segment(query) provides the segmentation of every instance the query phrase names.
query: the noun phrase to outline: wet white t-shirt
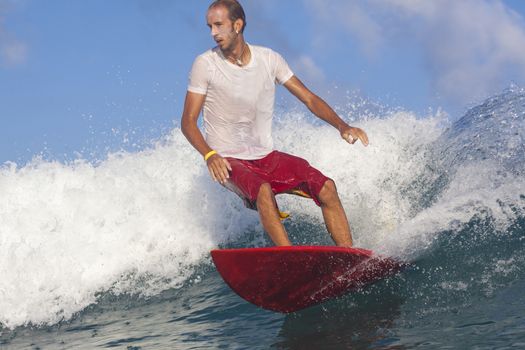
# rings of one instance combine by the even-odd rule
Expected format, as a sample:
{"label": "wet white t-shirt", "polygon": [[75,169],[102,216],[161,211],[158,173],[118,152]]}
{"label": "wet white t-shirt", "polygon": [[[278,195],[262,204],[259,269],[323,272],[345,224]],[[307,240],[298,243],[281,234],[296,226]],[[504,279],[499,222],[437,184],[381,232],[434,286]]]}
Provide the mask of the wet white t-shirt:
{"label": "wet white t-shirt", "polygon": [[203,110],[203,114],[206,140],[210,147],[215,150],[223,157],[231,157],[250,160],[262,158],[273,151],[273,142],[271,133],[276,83],[283,84],[292,77],[293,73],[284,59],[279,54],[268,48],[257,46],[249,45],[251,56],[250,62],[246,66],[239,67],[225,58],[220,49],[216,47],[198,56],[195,60],[190,74],[188,91],[195,93],[206,95]]}

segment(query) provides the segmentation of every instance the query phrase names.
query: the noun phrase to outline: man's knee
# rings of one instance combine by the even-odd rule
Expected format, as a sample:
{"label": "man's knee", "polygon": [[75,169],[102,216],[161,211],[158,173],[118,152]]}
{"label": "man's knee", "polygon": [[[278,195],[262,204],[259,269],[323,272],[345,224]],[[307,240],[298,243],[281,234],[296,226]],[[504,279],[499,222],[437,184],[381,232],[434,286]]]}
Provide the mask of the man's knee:
{"label": "man's knee", "polygon": [[332,201],[340,199],[338,197],[337,189],[335,184],[334,181],[329,179],[329,180],[325,181],[319,193],[319,199],[321,203],[326,204]]}

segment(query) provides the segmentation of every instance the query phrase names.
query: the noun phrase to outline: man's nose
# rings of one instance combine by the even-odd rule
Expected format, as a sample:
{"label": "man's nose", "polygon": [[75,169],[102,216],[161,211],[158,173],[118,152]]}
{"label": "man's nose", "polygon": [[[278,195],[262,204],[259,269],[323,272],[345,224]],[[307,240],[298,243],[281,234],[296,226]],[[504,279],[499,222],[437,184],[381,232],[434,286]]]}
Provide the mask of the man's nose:
{"label": "man's nose", "polygon": [[216,27],[212,27],[210,33],[212,37],[215,37],[218,33],[218,31]]}

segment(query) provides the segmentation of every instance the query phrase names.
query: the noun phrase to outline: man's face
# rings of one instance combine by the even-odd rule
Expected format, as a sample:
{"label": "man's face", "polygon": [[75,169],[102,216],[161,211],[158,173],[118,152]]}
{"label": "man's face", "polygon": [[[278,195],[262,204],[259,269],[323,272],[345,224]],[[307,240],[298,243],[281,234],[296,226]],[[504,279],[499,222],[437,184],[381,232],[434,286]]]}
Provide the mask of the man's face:
{"label": "man's face", "polygon": [[226,51],[233,49],[234,40],[237,36],[234,30],[233,26],[233,22],[229,19],[229,15],[228,11],[225,7],[221,6],[217,6],[210,9],[207,14],[207,24],[211,31],[211,34],[216,43],[218,44],[221,50]]}

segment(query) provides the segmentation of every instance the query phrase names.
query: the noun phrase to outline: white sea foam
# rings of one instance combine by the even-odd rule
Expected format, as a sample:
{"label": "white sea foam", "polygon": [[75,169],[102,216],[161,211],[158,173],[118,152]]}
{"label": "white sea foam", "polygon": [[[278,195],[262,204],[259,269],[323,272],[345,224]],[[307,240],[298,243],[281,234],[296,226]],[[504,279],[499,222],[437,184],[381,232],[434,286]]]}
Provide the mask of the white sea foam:
{"label": "white sea foam", "polygon": [[[525,191],[525,180],[509,174],[500,174],[497,165],[490,161],[461,166],[446,189],[432,206],[419,212],[398,225],[376,250],[389,255],[399,255],[409,259],[415,258],[433,244],[434,240],[439,237],[436,233],[447,231],[455,232],[475,217],[490,217],[494,228],[493,234],[503,231],[509,227],[519,217],[525,215],[524,199]],[[487,232],[479,232],[480,236]]]}
{"label": "white sea foam", "polygon": [[[242,219],[241,204],[234,196],[223,196],[227,191],[217,187],[209,180],[201,159],[189,146],[178,129],[170,142],[145,152],[116,154],[96,167],[82,161],[67,165],[36,160],[21,169],[10,163],[2,168],[0,178],[0,311],[0,323],[12,327],[27,323],[54,323],[79,311],[95,301],[97,293],[111,290],[116,293],[124,292],[151,295],[163,289],[180,285],[193,271],[193,267],[207,257],[209,250],[232,235],[238,234],[255,223],[254,215]],[[146,278],[146,284],[134,282]]]}
{"label": "white sea foam", "polygon": [[[355,124],[367,131],[371,143],[366,148],[359,142],[353,145],[349,145],[341,139],[337,131],[330,127],[306,126],[299,116],[292,117],[293,123],[287,122],[286,132],[278,133],[277,139],[279,146],[295,154],[303,156],[336,182],[341,200],[347,212],[354,234],[357,246],[379,249],[388,236],[394,234],[397,227],[415,214],[410,197],[402,195],[403,189],[413,182],[418,175],[422,174],[430,161],[428,151],[428,146],[440,136],[445,120],[443,115],[439,114],[419,120],[414,114],[406,112],[397,112],[384,119],[373,119]],[[281,199],[283,209],[290,207],[292,211],[303,212],[322,220],[321,211],[310,202],[298,201],[288,197]]]}

